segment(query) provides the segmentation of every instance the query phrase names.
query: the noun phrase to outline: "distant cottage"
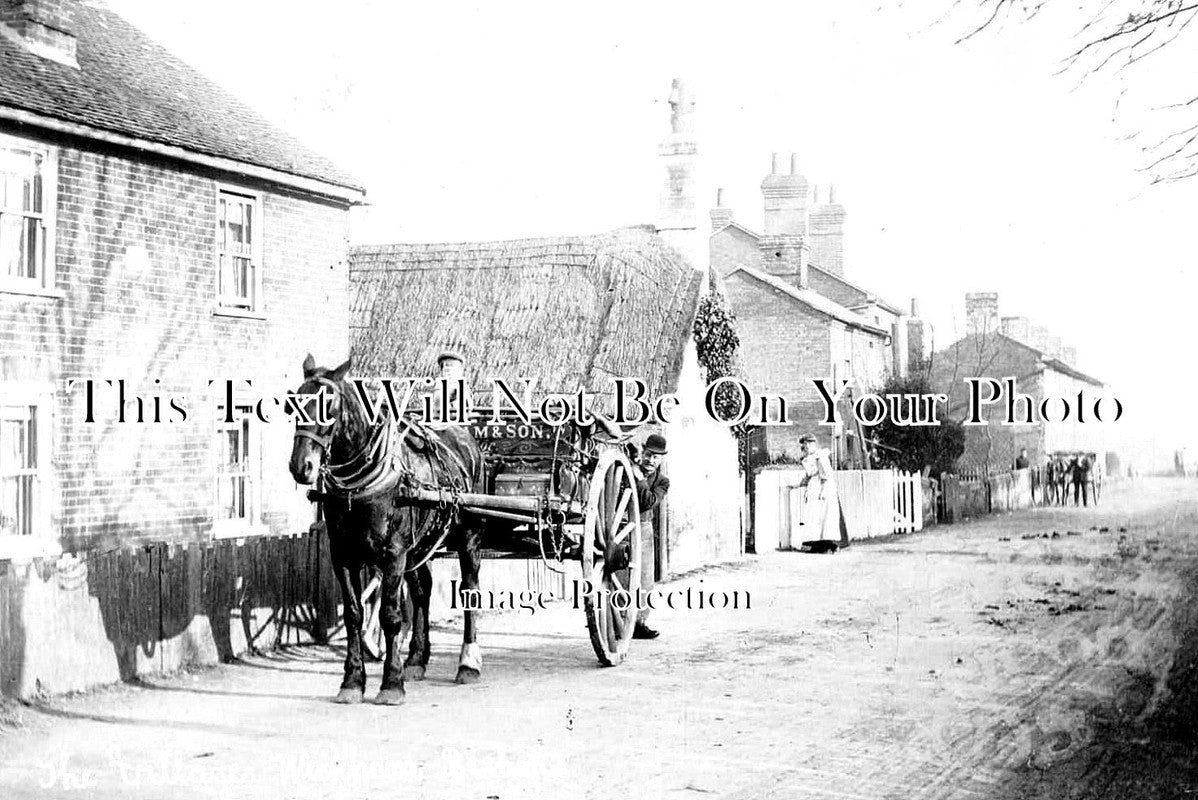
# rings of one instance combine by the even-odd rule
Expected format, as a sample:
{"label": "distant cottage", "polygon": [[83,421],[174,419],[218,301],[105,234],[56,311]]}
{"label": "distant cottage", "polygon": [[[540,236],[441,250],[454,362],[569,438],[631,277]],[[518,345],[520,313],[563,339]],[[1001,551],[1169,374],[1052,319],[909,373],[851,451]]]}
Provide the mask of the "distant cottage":
{"label": "distant cottage", "polygon": [[[1015,379],[1018,392],[1030,398],[1034,407],[1051,397],[1053,419],[1035,424],[1004,425],[1005,402],[982,407],[984,426],[965,426],[965,451],[957,463],[965,469],[1002,470],[1011,468],[1021,449],[1027,449],[1030,465],[1042,466],[1050,453],[1083,451],[1097,454],[1099,463],[1105,463],[1107,449],[1106,426],[1093,418],[1088,407],[1089,422],[1078,422],[1075,418],[1059,421],[1063,407],[1058,400],[1066,400],[1075,408],[1079,391],[1093,400],[1104,395],[1105,383],[1070,364],[1076,352],[1062,345],[1060,339],[1018,317],[999,318],[997,293],[966,294],[967,335],[934,354],[931,361],[932,386],[950,396],[942,419],[962,420],[968,412],[967,378]],[[981,397],[990,398],[988,386]]]}
{"label": "distant cottage", "polygon": [[[307,526],[311,511],[286,471],[290,425],[214,424],[212,379],[255,378],[252,394],[273,394],[299,385],[299,364],[308,349],[332,357],[347,352],[347,210],[364,199],[360,183],[271,124],[109,10],[73,0],[0,0],[0,559],[140,541],[185,541]],[[186,395],[192,418],[185,422],[119,424],[115,395],[97,392],[97,420],[85,423],[84,392],[66,388],[70,379],[126,380],[129,415],[154,413],[154,396]]]}

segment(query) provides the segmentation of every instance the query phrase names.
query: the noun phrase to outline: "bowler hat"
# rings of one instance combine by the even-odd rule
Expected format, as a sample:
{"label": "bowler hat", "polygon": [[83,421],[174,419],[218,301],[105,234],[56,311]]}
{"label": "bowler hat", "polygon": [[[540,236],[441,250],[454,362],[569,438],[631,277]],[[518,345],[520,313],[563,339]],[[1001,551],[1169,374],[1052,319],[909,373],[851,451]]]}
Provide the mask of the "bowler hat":
{"label": "bowler hat", "polygon": [[805,434],[799,440],[800,444],[807,443],[816,443],[817,441],[816,437],[812,434]]}
{"label": "bowler hat", "polygon": [[662,454],[667,454],[667,444],[665,438],[659,434],[652,434],[647,437],[644,447],[644,450],[649,453]]}
{"label": "bowler hat", "polygon": [[455,360],[464,363],[464,358],[458,351],[452,350],[447,350],[440,353],[437,357],[435,363],[439,366],[443,361],[450,360]]}

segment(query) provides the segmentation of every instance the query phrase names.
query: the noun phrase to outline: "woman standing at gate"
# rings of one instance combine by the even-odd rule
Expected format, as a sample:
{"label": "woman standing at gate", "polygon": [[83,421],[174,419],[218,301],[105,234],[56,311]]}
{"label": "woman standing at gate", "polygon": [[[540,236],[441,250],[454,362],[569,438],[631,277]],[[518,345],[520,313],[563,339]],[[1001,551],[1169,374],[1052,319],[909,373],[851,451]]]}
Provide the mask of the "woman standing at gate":
{"label": "woman standing at gate", "polygon": [[834,543],[830,549],[848,544],[847,530],[845,526],[827,449],[818,448],[816,437],[810,433],[800,438],[803,454],[800,465],[804,473],[798,485],[806,488],[803,519],[805,524],[811,524],[818,534],[813,540]]}

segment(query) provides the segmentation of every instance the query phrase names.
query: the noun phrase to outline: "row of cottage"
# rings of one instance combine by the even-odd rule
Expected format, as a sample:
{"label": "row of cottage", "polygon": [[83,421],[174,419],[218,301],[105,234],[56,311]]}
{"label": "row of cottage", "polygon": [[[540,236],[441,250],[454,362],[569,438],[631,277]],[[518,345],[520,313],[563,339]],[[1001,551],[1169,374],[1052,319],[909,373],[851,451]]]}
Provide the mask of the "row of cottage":
{"label": "row of cottage", "polygon": [[[235,404],[282,394],[300,383],[302,357],[310,351],[330,366],[352,355],[359,375],[427,375],[439,351],[460,350],[472,379],[535,378],[544,389],[609,391],[612,377],[639,376],[653,395],[678,391],[684,412],[671,422],[671,561],[681,569],[741,552],[743,491],[734,437],[702,411],[703,381],[691,329],[702,294],[721,290],[737,314],[742,372],[748,385],[787,397],[794,425],[765,430],[765,458],[796,457],[798,435],[813,429],[842,465],[861,463],[861,434],[851,426],[818,427],[822,406],[809,378],[853,379],[866,388],[925,366],[934,353],[932,331],[917,311],[889,304],[847,278],[843,250],[845,209],[831,192],[822,203],[796,166],[777,159],[763,182],[764,231],[748,230],[720,203],[701,221],[694,190],[699,154],[684,86],[675,85],[671,134],[659,145],[667,180],[655,223],[596,235],[484,243],[350,247],[349,211],[365,201],[364,185],[257,115],[110,10],[74,0],[0,0],[0,558],[23,559],[154,541],[191,541],[305,529],[314,512],[285,469],[292,434],[289,426],[220,420],[224,380],[238,380]],[[970,357],[1020,376],[1020,389],[1036,397],[1098,382],[1011,329],[1000,333],[991,295],[972,298],[982,325],[965,340]],[[970,454],[1006,465],[1024,447],[1036,458],[1053,449],[1096,446],[1042,425],[972,441]],[[193,412],[183,421],[172,408],[182,397]]]}

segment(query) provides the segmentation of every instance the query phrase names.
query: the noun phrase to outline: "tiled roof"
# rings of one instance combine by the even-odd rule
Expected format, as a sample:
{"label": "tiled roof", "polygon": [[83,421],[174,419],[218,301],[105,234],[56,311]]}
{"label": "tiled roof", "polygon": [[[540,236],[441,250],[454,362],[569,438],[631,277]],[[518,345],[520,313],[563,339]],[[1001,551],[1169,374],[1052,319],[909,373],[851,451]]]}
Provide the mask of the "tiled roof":
{"label": "tiled roof", "polygon": [[[808,266],[810,270],[814,270],[825,276],[838,282],[847,288],[859,294],[861,303],[875,304],[892,314],[899,315],[903,314],[902,310],[851,281],[842,275],[829,270],[816,263],[812,262]],[[728,228],[735,228],[759,241],[762,236],[734,220],[729,222],[711,234],[713,236]]]}
{"label": "tiled roof", "polygon": [[804,304],[818,312],[851,326],[884,336],[888,336],[889,332],[871,322],[864,317],[810,289],[803,289],[790,284],[772,275],[744,265],[738,265],[725,279],[739,271],[783,293],[789,297]]}
{"label": "tiled roof", "polygon": [[74,8],[78,69],[33,55],[20,44],[0,35],[0,105],[61,121],[259,167],[361,191],[361,183],[261,117],[248,106],[167,51],[111,10],[80,2]]}

